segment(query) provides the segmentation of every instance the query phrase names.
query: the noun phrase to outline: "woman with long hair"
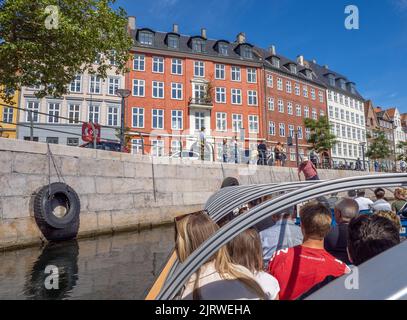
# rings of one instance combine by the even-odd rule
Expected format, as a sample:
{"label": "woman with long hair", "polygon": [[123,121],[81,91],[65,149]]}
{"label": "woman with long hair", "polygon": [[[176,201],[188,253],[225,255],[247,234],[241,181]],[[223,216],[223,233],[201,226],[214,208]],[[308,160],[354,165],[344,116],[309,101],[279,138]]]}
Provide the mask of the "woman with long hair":
{"label": "woman with long hair", "polygon": [[[226,247],[222,247],[218,252],[208,259],[206,263],[191,277],[184,287],[181,293],[181,298],[187,300],[236,300],[253,299],[255,300],[267,298],[261,287],[255,280],[250,271],[243,267],[232,263]],[[176,231],[175,238],[177,254],[181,264],[198,248],[215,233],[219,230],[218,225],[210,219],[206,212],[199,212],[189,215],[176,218],[175,225]]]}
{"label": "woman with long hair", "polygon": [[278,300],[280,288],[277,280],[271,275],[263,271],[264,270],[263,261],[263,252],[259,233],[253,228],[251,228],[241,233],[230,242],[228,243],[227,247],[233,263],[246,267],[254,276],[257,282],[259,283],[266,295],[268,300]]}

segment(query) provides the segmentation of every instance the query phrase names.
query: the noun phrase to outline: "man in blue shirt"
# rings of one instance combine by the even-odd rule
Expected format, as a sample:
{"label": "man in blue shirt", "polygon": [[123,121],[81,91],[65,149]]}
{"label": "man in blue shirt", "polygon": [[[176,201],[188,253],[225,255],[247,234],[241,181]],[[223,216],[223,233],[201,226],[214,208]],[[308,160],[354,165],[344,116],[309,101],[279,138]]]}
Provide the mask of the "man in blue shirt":
{"label": "man in blue shirt", "polygon": [[262,244],[264,265],[267,266],[273,254],[277,251],[297,246],[303,244],[303,235],[300,227],[295,224],[296,215],[293,207],[284,212],[277,214],[273,215],[273,219],[275,223],[273,226],[260,232],[260,236]]}

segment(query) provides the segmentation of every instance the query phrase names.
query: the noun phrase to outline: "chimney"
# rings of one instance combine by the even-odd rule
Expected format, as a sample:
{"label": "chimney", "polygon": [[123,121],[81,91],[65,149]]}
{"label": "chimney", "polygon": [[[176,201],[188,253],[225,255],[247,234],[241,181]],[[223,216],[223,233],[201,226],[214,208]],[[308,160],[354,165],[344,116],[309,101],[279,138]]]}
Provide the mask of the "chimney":
{"label": "chimney", "polygon": [[324,66],[325,69],[329,69],[329,66],[328,65],[324,65]]}
{"label": "chimney", "polygon": [[201,31],[201,37],[205,39],[207,39],[207,29],[206,28],[202,28]]}
{"label": "chimney", "polygon": [[179,25],[177,24],[173,24],[173,33],[175,33],[179,34]]}
{"label": "chimney", "polygon": [[246,37],[245,33],[242,32],[238,34],[237,37],[237,43],[240,44],[246,43]]}
{"label": "chimney", "polygon": [[128,30],[131,31],[135,31],[136,29],[136,17],[134,16],[129,16],[128,19]]}
{"label": "chimney", "polygon": [[269,53],[272,55],[276,55],[276,48],[273,44],[270,48],[269,46]]}
{"label": "chimney", "polygon": [[300,55],[297,57],[297,61],[299,65],[304,66],[304,57],[303,55]]}

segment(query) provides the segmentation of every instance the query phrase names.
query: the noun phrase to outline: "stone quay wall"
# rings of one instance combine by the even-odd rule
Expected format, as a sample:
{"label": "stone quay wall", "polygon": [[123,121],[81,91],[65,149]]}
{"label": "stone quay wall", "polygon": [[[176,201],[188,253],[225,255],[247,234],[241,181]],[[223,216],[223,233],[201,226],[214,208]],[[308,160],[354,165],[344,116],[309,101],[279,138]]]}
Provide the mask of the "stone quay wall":
{"label": "stone quay wall", "polygon": [[[173,159],[156,158],[59,145],[50,145],[51,152],[64,181],[78,192],[81,203],[81,209],[79,237],[87,237],[105,233],[128,231],[170,223],[175,216],[202,209],[209,196],[219,189],[224,178],[230,176],[238,178],[242,184],[251,184],[298,181],[296,168],[263,167]],[[26,246],[42,242],[44,239],[35,222],[32,205],[33,197],[40,188],[51,182],[59,181],[54,167],[47,154],[47,144],[42,143],[0,138],[0,249]],[[330,179],[365,174],[361,172],[340,171],[320,171],[321,179]]]}

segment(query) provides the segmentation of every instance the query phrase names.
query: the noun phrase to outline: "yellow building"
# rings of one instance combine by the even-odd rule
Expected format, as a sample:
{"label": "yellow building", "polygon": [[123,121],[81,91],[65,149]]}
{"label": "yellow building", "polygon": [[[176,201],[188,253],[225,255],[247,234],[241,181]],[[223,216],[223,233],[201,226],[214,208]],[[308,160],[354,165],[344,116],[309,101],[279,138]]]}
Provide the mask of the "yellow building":
{"label": "yellow building", "polygon": [[[16,139],[17,137],[16,124],[18,120],[18,109],[12,108],[4,105],[10,105],[9,103],[5,103],[0,97],[0,138],[11,138]],[[13,104],[10,104],[14,107],[17,107],[19,102],[19,92],[17,91],[13,98]]]}

